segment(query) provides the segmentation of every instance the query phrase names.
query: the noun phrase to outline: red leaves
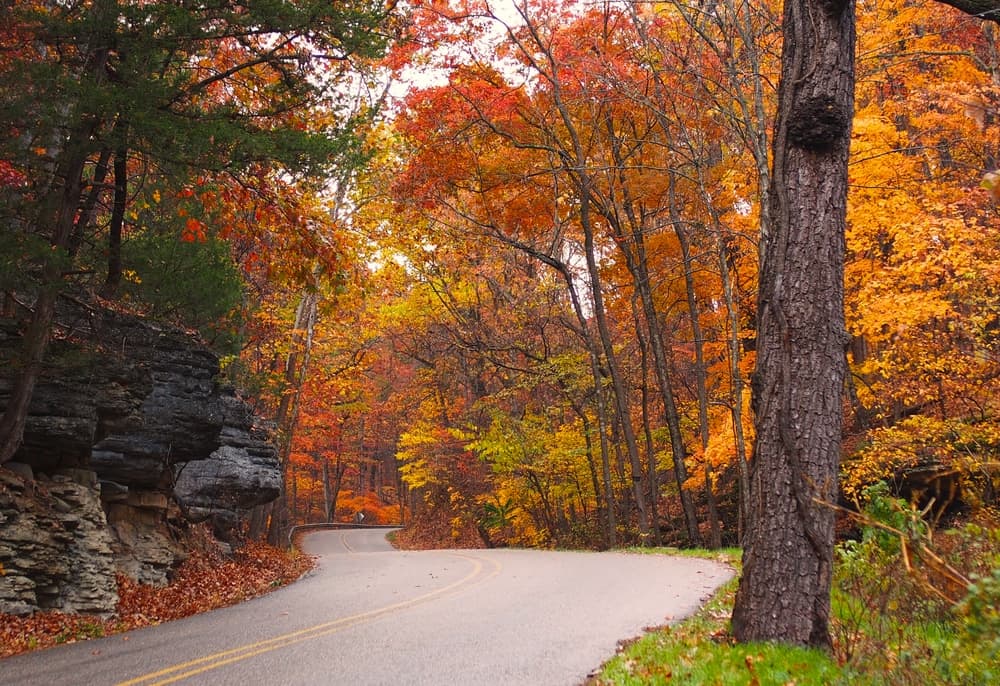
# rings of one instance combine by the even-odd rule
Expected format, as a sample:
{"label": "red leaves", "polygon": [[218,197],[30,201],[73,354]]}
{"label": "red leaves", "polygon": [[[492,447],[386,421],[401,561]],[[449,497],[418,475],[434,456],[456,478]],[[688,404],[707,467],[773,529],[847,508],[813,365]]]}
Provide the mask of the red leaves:
{"label": "red leaves", "polygon": [[207,226],[199,220],[194,218],[188,218],[181,236],[181,240],[185,242],[203,242],[207,240]]}
{"label": "red leaves", "polygon": [[27,180],[25,174],[16,168],[10,163],[4,160],[0,160],[0,187],[20,187],[25,185]]}
{"label": "red leaves", "polygon": [[296,579],[312,565],[311,559],[303,555],[292,555],[258,542],[251,542],[236,552],[232,560],[223,560],[198,551],[179,567],[172,583],[163,588],[140,585],[125,577],[119,577],[120,599],[118,609],[120,620],[132,627],[180,618],[238,602],[261,594],[275,587],[284,585]]}
{"label": "red leaves", "polygon": [[258,542],[251,542],[236,552],[233,559],[224,560],[219,556],[197,551],[179,567],[172,583],[164,588],[141,585],[124,576],[118,576],[120,598],[116,617],[107,620],[91,616],[46,612],[23,618],[0,614],[0,658],[35,649],[102,636],[183,617],[232,604],[259,595],[297,579],[312,566],[312,559],[305,555],[289,553]]}

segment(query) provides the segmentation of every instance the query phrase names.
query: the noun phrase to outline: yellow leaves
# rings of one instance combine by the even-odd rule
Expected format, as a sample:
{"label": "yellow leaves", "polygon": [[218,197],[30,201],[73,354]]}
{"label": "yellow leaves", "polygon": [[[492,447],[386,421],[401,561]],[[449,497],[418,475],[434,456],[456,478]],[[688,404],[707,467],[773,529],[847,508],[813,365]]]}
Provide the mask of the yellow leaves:
{"label": "yellow leaves", "polygon": [[[705,461],[711,466],[712,475],[715,480],[719,479],[724,471],[734,465],[738,453],[733,412],[727,407],[713,407],[710,411],[710,438],[705,451],[697,450],[686,460],[689,470],[689,478],[684,485],[685,489],[698,490],[704,488],[706,472]],[[741,414],[742,430],[746,450],[752,445],[754,438],[753,415],[750,409],[750,400],[748,392],[744,397],[744,406]],[[668,453],[659,458],[662,464],[666,465],[670,463],[671,457]]]}
{"label": "yellow leaves", "polygon": [[991,199],[995,202],[1000,202],[1000,172],[996,171],[992,171],[985,174],[980,185],[981,188],[987,190]]}
{"label": "yellow leaves", "polygon": [[993,461],[1000,446],[1000,425],[995,422],[966,423],[959,421],[947,421],[923,415],[913,415],[888,428],[877,429],[870,433],[870,441],[854,455],[844,461],[842,468],[842,488],[848,499],[857,500],[867,486],[881,480],[892,481],[904,471],[919,467],[944,470],[953,469],[961,473],[982,471],[975,466]]}
{"label": "yellow leaves", "polygon": [[[888,412],[894,407],[911,407],[931,403],[944,415],[953,410],[951,403],[981,405],[996,395],[993,381],[999,371],[984,347],[991,345],[989,327],[998,304],[995,294],[1000,281],[995,266],[1000,259],[993,205],[1000,196],[1000,171],[989,172],[982,180],[986,194],[971,189],[978,180],[967,170],[981,168],[984,157],[998,145],[996,128],[980,126],[995,97],[981,70],[961,54],[969,37],[962,31],[928,31],[923,36],[912,36],[913,21],[929,28],[954,21],[911,6],[899,6],[900,15],[879,15],[879,23],[859,32],[864,55],[866,42],[880,53],[880,68],[871,72],[872,81],[861,85],[852,146],[847,242],[849,258],[845,271],[848,330],[865,339],[868,360],[856,370],[864,381],[858,385],[858,397],[869,410]],[[937,50],[954,56],[920,56],[918,49]],[[875,21],[874,13],[861,13],[860,22]]]}

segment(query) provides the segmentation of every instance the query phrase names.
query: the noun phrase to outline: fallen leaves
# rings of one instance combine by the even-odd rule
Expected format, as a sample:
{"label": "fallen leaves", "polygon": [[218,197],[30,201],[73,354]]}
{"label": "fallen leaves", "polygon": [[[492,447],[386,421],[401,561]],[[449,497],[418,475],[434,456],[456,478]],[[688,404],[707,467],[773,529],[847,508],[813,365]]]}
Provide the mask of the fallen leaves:
{"label": "fallen leaves", "polygon": [[104,636],[187,616],[236,603],[262,594],[295,580],[312,567],[313,559],[300,553],[277,549],[258,542],[250,542],[235,552],[231,559],[203,551],[194,552],[177,570],[172,582],[161,588],[139,584],[124,576],[117,577],[120,597],[116,615],[110,618],[42,611],[26,618],[0,614],[0,658],[40,648]]}

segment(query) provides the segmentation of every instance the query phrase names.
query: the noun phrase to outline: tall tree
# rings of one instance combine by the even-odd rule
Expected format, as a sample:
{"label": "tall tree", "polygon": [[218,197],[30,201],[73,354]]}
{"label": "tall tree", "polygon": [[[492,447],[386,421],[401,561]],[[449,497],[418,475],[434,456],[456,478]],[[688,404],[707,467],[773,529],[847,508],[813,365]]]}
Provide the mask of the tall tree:
{"label": "tall tree", "polygon": [[[750,520],[744,550],[743,572],[733,612],[733,632],[740,641],[777,640],[790,643],[829,647],[830,592],[833,550],[833,503],[836,492],[841,439],[842,403],[848,336],[844,324],[843,291],[848,152],[854,105],[855,12],[852,0],[785,0],[782,66],[777,115],[773,138],[771,215],[762,232],[758,317],[757,365],[752,382],[757,439],[752,463]],[[1000,4],[959,0],[947,3],[995,19]]]}

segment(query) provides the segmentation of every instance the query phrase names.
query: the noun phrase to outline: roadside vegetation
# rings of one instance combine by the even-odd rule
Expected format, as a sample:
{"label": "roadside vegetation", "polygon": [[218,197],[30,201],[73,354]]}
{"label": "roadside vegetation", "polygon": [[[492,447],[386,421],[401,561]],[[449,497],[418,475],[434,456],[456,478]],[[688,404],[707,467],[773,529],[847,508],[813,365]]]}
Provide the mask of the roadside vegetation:
{"label": "roadside vegetation", "polygon": [[[756,685],[793,684],[799,686],[839,684],[894,685],[952,684],[974,686],[1000,682],[1000,511],[985,509],[951,527],[936,530],[926,522],[927,514],[890,495],[883,483],[866,490],[867,506],[859,517],[857,535],[837,545],[832,616],[833,653],[778,644],[737,644],[730,635],[729,624],[738,578],[731,580],[694,616],[675,625],[659,628],[628,644],[590,682],[589,686],[620,684]],[[722,559],[738,569],[741,555],[737,549],[700,552],[705,558]],[[672,548],[657,550],[676,554]]]}
{"label": "roadside vegetation", "polygon": [[[890,495],[883,483],[866,490],[864,512],[855,516],[856,530],[837,547],[833,600],[833,653],[778,644],[737,644],[730,634],[729,623],[738,577],[725,584],[696,615],[680,623],[658,629],[625,644],[588,686],[676,684],[779,685],[865,684],[875,686],[942,683],[973,686],[1000,681],[1000,512],[985,507],[949,527],[931,527],[925,513]],[[0,616],[0,657],[65,643],[105,636],[233,604],[292,582],[312,567],[311,557],[251,541],[227,559],[207,545],[190,556],[166,588],[152,588],[119,577],[120,600],[117,615],[109,619],[44,612],[28,618]],[[700,550],[669,548],[633,548],[634,553],[698,556],[740,567],[740,549]]]}
{"label": "roadside vegetation", "polygon": [[216,548],[204,547],[195,551],[178,568],[170,584],[160,588],[140,584],[122,575],[118,575],[119,601],[116,614],[108,619],[90,615],[44,612],[25,617],[0,614],[0,658],[56,645],[105,636],[184,617],[237,603],[283,586],[299,578],[313,566],[312,558],[296,551],[281,550],[259,542],[250,542],[235,551],[231,557],[224,557]]}

